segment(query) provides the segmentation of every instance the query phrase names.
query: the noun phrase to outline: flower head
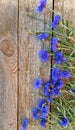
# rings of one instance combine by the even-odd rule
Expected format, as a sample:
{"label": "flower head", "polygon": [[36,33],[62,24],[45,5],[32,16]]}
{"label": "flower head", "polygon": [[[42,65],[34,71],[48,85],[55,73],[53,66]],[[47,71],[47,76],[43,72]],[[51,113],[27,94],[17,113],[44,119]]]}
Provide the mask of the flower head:
{"label": "flower head", "polygon": [[54,95],[57,97],[59,97],[61,93],[60,94],[60,89],[55,87],[52,89],[53,96]]}
{"label": "flower head", "polygon": [[70,78],[71,77],[71,73],[69,71],[65,70],[64,70],[60,72],[61,77],[64,78]]}
{"label": "flower head", "polygon": [[53,37],[51,42],[52,44],[52,51],[55,52],[56,52],[57,49],[58,39],[57,37]]}
{"label": "flower head", "polygon": [[44,95],[47,96],[49,91],[50,86],[49,82],[46,82],[44,86]]}
{"label": "flower head", "polygon": [[53,68],[52,71],[52,79],[54,80],[58,80],[60,75],[59,76],[60,72],[59,74],[59,68]]}
{"label": "flower head", "polygon": [[52,28],[55,29],[56,29],[59,23],[61,18],[60,15],[56,15],[54,18],[54,21],[52,23]]}
{"label": "flower head", "polygon": [[26,118],[24,118],[23,123],[22,130],[26,130],[29,123],[29,120]]}
{"label": "flower head", "polygon": [[48,0],[40,0],[40,3],[37,8],[38,13],[41,13],[46,5],[47,1]]}
{"label": "flower head", "polygon": [[40,99],[38,102],[38,108],[40,112],[40,117],[42,118],[46,118],[46,117],[48,113],[49,108],[45,99]]}
{"label": "flower head", "polygon": [[52,98],[53,94],[51,90],[50,92],[48,92],[47,98],[49,103],[52,103],[53,99]]}
{"label": "flower head", "polygon": [[48,52],[44,49],[41,49],[39,53],[39,57],[42,62],[47,62],[49,58]]}
{"label": "flower head", "polygon": [[43,82],[41,78],[39,78],[35,80],[33,84],[33,85],[35,89],[39,89],[41,86]]}
{"label": "flower head", "polygon": [[37,37],[38,40],[47,39],[49,36],[49,34],[45,33],[41,33],[43,34],[38,34]]}
{"label": "flower head", "polygon": [[42,119],[46,118],[47,114],[48,114],[49,108],[47,103],[45,99],[39,99],[38,103],[38,107],[36,108],[35,106],[32,110],[32,115],[34,120],[36,120],[42,118]]}
{"label": "flower head", "polygon": [[38,104],[38,109],[41,110],[42,110],[43,107],[47,106],[47,103],[45,99],[39,99]]}
{"label": "flower head", "polygon": [[59,52],[56,52],[55,57],[55,62],[58,64],[62,64],[60,63],[66,62],[66,58],[64,57],[62,52],[61,51],[57,51]]}
{"label": "flower head", "polygon": [[48,106],[44,106],[43,108],[42,106],[41,113],[41,118],[46,118],[47,114],[48,114],[49,108]]}
{"label": "flower head", "polygon": [[67,118],[63,118],[65,117],[61,118],[59,122],[58,121],[59,125],[60,125],[65,128],[67,127],[69,123],[69,119]]}
{"label": "flower head", "polygon": [[55,85],[55,87],[59,89],[63,87],[64,85],[63,81],[60,79],[58,79]]}
{"label": "flower head", "polygon": [[44,128],[46,124],[46,119],[42,119],[42,117],[40,123],[41,127],[43,127]]}
{"label": "flower head", "polygon": [[39,118],[38,115],[38,108],[34,107],[32,110],[32,115],[34,120],[37,120]]}
{"label": "flower head", "polygon": [[55,85],[56,84],[56,80],[51,79],[50,81],[50,85],[51,87]]}

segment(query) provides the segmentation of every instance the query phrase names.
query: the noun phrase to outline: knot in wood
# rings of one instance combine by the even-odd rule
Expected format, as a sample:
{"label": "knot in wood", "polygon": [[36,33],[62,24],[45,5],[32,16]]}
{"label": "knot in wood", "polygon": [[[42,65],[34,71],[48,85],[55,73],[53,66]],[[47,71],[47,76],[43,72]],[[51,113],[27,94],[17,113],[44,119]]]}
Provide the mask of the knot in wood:
{"label": "knot in wood", "polygon": [[13,55],[15,51],[14,42],[13,40],[9,40],[5,39],[0,43],[1,45],[0,46],[2,47],[0,47],[3,54],[9,57],[13,56]]}

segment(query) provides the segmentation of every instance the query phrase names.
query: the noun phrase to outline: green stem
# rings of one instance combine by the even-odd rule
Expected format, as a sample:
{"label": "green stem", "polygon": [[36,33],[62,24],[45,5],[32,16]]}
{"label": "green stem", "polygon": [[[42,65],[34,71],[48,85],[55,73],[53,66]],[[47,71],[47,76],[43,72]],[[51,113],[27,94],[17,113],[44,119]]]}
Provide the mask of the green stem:
{"label": "green stem", "polygon": [[48,23],[44,20],[40,18],[38,18],[34,15],[31,13],[29,13],[29,16],[33,18],[42,22],[45,24],[46,24]]}
{"label": "green stem", "polygon": [[70,39],[75,42],[75,38],[74,40],[73,38],[69,36],[69,37],[66,38],[69,39]]}

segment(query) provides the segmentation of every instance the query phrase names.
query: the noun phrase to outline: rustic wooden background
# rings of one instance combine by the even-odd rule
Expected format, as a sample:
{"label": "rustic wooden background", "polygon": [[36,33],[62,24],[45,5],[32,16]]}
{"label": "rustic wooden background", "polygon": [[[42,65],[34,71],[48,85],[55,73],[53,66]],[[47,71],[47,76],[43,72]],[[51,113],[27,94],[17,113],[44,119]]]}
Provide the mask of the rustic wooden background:
{"label": "rustic wooden background", "polygon": [[[39,98],[38,93],[37,91],[35,96],[33,98],[32,93],[35,93],[33,89],[32,84],[33,80],[38,76],[38,71],[42,64],[39,60],[37,54],[38,56],[38,52],[42,46],[40,42],[37,42],[36,38],[33,36],[29,35],[29,33],[32,29],[35,30],[39,29],[43,30],[45,29],[45,25],[29,17],[28,14],[30,12],[36,13],[36,7],[39,1],[40,0],[0,0],[0,130],[21,130],[22,122],[23,117],[25,116],[29,118],[31,122],[32,121],[31,116],[31,108],[35,105],[38,98]],[[56,11],[62,13],[70,22],[75,28],[75,0],[55,0],[54,2]],[[52,14],[45,10],[41,16],[39,17],[46,18],[46,17],[51,18]],[[34,127],[30,126],[29,125],[28,130],[41,130],[41,128],[39,127]],[[47,0],[51,8],[53,0]],[[47,78],[46,74],[50,71],[44,69],[44,67],[43,66],[45,76]],[[43,70],[41,69],[40,68],[40,72],[43,77]]]}

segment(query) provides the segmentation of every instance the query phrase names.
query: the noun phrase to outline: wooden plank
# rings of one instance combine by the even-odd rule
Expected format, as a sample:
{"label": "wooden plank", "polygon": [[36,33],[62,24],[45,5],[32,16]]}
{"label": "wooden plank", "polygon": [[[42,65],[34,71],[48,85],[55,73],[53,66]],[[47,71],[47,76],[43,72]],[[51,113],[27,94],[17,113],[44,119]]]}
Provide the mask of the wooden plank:
{"label": "wooden plank", "polygon": [[[21,123],[24,117],[25,117],[29,118],[30,122],[30,126],[29,126],[28,130],[41,130],[41,127],[37,126],[33,127],[31,125],[33,122],[31,114],[31,109],[35,106],[37,105],[37,101],[40,96],[38,95],[39,91],[35,91],[33,88],[33,83],[34,79],[38,77],[38,73],[40,69],[40,75],[46,80],[50,75],[49,69],[44,67],[44,64],[41,63],[38,57],[38,53],[41,47],[43,47],[41,43],[36,40],[35,36],[29,34],[29,31],[30,33],[32,29],[34,31],[38,30],[42,30],[42,31],[46,28],[44,24],[40,22],[29,17],[28,14],[32,12],[35,14],[36,14],[36,8],[39,2],[39,0],[34,1],[30,0],[19,0],[19,117],[18,126],[19,130],[21,130],[22,124],[23,123]],[[49,21],[50,19],[50,15],[48,14],[51,14],[50,11],[45,10],[43,14],[44,15],[38,16],[44,19],[49,17]],[[52,7],[52,0],[48,0],[49,5]],[[49,43],[47,43],[43,45],[47,48],[49,47]],[[35,96],[32,96],[32,93],[36,93]],[[43,64],[43,68],[42,66]]]}
{"label": "wooden plank", "polygon": [[17,130],[17,24],[18,4],[18,0],[0,0],[0,130]]}

